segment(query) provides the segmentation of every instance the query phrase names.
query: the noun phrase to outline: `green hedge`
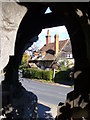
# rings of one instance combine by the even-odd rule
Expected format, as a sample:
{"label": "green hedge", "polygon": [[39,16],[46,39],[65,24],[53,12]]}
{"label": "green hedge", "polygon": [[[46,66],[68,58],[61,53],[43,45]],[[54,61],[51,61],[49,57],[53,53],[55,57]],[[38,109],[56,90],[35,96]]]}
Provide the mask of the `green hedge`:
{"label": "green hedge", "polygon": [[51,70],[49,71],[45,70],[41,70],[29,68],[23,68],[23,77],[30,78],[39,79],[52,80],[53,78],[53,71]]}
{"label": "green hedge", "polygon": [[74,82],[73,78],[70,78],[70,74],[72,71],[72,69],[67,69],[66,71],[64,70],[65,71],[60,71],[56,72],[54,80],[54,82],[62,84],[68,84],[69,85],[74,84]]}
{"label": "green hedge", "polygon": [[24,68],[22,69],[23,73],[22,71],[23,77],[29,78],[30,74],[30,72],[29,68]]}

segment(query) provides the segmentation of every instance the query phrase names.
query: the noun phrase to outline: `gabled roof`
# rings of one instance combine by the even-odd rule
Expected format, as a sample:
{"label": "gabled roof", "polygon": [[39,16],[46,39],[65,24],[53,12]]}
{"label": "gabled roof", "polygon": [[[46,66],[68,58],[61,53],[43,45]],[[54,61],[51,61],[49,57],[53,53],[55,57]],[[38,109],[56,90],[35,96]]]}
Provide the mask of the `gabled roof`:
{"label": "gabled roof", "polygon": [[[46,54],[43,58],[43,60],[55,60],[55,54],[54,47],[54,43],[50,43],[48,44],[46,46],[46,44],[39,50],[42,52],[46,52]],[[69,41],[71,40],[67,39],[65,40],[59,41],[59,54],[61,52],[64,47],[65,47],[68,42]]]}
{"label": "gabled roof", "polygon": [[[39,50],[41,51],[45,51],[46,52],[51,49],[52,50],[55,52],[54,49],[54,43],[51,43],[47,44],[46,46],[46,44]],[[59,53],[68,41],[70,39],[59,41]]]}
{"label": "gabled roof", "polygon": [[58,54],[57,56],[57,60],[59,58],[66,58],[67,56],[65,55],[69,55],[73,53],[72,52],[71,41],[69,40],[63,48]]}

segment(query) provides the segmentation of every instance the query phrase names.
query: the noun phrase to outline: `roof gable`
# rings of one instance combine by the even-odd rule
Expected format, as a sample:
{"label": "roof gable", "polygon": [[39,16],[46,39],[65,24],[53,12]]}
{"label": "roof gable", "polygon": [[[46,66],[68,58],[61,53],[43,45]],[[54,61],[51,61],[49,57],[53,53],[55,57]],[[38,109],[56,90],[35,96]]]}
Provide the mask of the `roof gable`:
{"label": "roof gable", "polygon": [[[55,54],[54,47],[54,43],[50,43],[46,45],[46,43],[40,50],[41,52],[44,51],[47,53],[47,51],[51,50],[54,51]],[[59,53],[61,51],[68,41],[70,39],[59,41]]]}
{"label": "roof gable", "polygon": [[[57,57],[55,56],[54,43],[50,43],[46,45],[46,44],[40,49],[40,52],[42,53],[42,52],[46,52],[45,56],[42,58],[43,60],[55,60],[55,57]],[[70,44],[70,39],[66,39],[66,40],[59,41],[59,55],[62,51],[67,51],[68,52],[68,50],[71,51],[71,47],[70,47],[71,44]],[[67,46],[66,48],[65,46]],[[70,49],[70,50],[69,49]]]}

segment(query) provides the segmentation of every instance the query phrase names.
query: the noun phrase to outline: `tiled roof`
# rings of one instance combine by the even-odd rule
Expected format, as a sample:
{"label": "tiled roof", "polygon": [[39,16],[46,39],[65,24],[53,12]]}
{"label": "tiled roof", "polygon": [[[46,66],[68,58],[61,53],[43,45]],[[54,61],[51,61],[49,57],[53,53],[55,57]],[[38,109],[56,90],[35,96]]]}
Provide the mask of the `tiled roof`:
{"label": "tiled roof", "polygon": [[47,53],[43,59],[44,60],[54,60],[55,58],[56,57],[52,54]]}
{"label": "tiled roof", "polygon": [[[54,44],[55,43],[50,43],[46,45],[46,43],[40,50],[41,52],[45,51],[46,53],[45,58],[44,56],[43,60],[54,60],[55,58]],[[65,45],[68,43],[69,39],[66,40],[60,41],[59,42],[59,52],[61,52]]]}
{"label": "tiled roof", "polygon": [[61,58],[65,58],[66,56],[66,54],[69,54],[67,53],[72,54],[72,49],[70,39],[65,46],[60,53],[59,53],[57,57]]}
{"label": "tiled roof", "polygon": [[[46,52],[51,49],[52,50],[55,52],[54,49],[54,43],[52,43],[48,44],[46,46],[46,44],[39,50],[41,51],[45,51]],[[60,52],[66,43],[67,43],[68,39],[66,40],[59,41],[59,52]]]}
{"label": "tiled roof", "polygon": [[49,50],[50,49],[54,50],[54,43],[49,43],[47,46],[46,44],[39,50],[41,51],[45,51],[45,52]]}
{"label": "tiled roof", "polygon": [[65,47],[63,49],[64,52],[72,52],[71,44],[70,39],[67,43],[67,45],[65,45]]}

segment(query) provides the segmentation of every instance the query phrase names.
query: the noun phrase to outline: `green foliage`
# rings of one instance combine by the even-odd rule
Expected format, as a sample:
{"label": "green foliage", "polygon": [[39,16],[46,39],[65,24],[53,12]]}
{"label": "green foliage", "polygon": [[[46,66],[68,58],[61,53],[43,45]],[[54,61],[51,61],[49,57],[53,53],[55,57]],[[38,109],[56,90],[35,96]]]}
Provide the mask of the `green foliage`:
{"label": "green foliage", "polygon": [[27,68],[28,66],[29,55],[26,55],[28,54],[24,52],[21,63],[19,67],[19,69]]}
{"label": "green foliage", "polygon": [[30,78],[42,79],[42,71],[34,68],[33,70],[33,68],[29,68],[30,74]]}
{"label": "green foliage", "polygon": [[24,68],[22,69],[23,77],[29,78],[30,74],[30,72],[29,68]]}
{"label": "green foliage", "polygon": [[22,61],[20,67],[19,65],[19,69],[28,68],[28,64]]}
{"label": "green foliage", "polygon": [[29,56],[28,54],[24,52],[22,59],[22,62],[26,63],[27,64],[28,64]]}
{"label": "green foliage", "polygon": [[60,61],[59,69],[63,71],[63,70],[67,70],[69,67],[69,63],[67,59],[64,59],[61,63]]}
{"label": "green foliage", "polygon": [[44,70],[40,70],[31,68],[23,68],[23,77],[29,78],[40,79],[50,80],[50,82],[53,78],[53,71],[49,70],[51,71]]}
{"label": "green foliage", "polygon": [[43,71],[43,79],[48,80],[52,80],[53,78],[53,71],[49,70],[51,71],[44,70],[46,71]]}
{"label": "green foliage", "polygon": [[54,80],[54,82],[62,84],[67,84],[72,85],[74,82],[72,78],[70,78],[70,72],[73,70],[70,69],[65,70],[61,71],[61,70],[57,72],[56,72]]}

